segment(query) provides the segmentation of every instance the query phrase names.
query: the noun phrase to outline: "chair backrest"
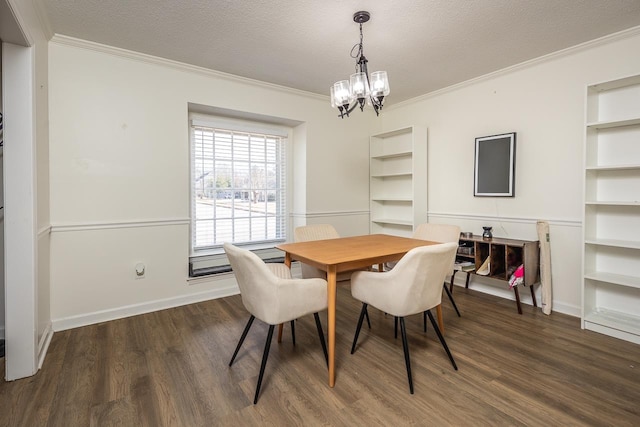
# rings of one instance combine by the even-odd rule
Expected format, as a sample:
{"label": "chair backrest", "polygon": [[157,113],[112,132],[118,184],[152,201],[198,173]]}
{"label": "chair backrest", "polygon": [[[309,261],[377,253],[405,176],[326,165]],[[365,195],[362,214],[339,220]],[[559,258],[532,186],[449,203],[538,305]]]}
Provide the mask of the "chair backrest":
{"label": "chair backrest", "polygon": [[243,303],[246,309],[255,316],[262,320],[272,317],[272,311],[278,307],[276,286],[279,279],[267,266],[262,259],[252,252],[235,246],[225,242],[223,246],[235,276],[239,287]]}
{"label": "chair backrest", "polygon": [[[302,242],[328,239],[339,238],[340,236],[333,226],[329,224],[313,224],[309,225],[296,227],[294,231],[294,242]],[[302,278],[326,278],[326,273],[323,271],[309,265],[301,263]]]}
{"label": "chair backrest", "polygon": [[336,230],[332,225],[328,224],[310,224],[312,225],[300,226],[295,228],[294,233],[294,241],[299,242],[339,238],[340,236]]}
{"label": "chair backrest", "polygon": [[401,259],[391,271],[377,274],[388,275],[389,287],[385,292],[389,293],[387,297],[391,305],[388,312],[395,315],[402,316],[414,314],[433,308],[441,303],[442,291],[442,285],[446,276],[450,271],[450,260],[454,257],[459,243],[450,242],[441,244],[419,247],[410,251]]}
{"label": "chair backrest", "polygon": [[419,224],[413,234],[414,238],[444,243],[453,242],[458,242],[460,235],[460,227],[455,225],[428,223],[422,223],[424,224]]}
{"label": "chair backrest", "polygon": [[289,321],[310,313],[315,313],[327,309],[327,281],[315,278],[311,279],[302,279],[292,278],[290,268],[284,264],[272,263],[267,264],[252,252],[235,246],[229,243],[224,243],[224,248],[236,278],[240,290],[242,301],[246,309],[257,318],[268,324],[273,325]]}
{"label": "chair backrest", "polygon": [[[414,232],[413,237],[419,239],[445,243],[454,242],[458,243],[460,236],[460,227],[456,225],[429,223],[424,223],[419,225]],[[450,261],[449,275],[453,271],[455,260],[455,252]]]}

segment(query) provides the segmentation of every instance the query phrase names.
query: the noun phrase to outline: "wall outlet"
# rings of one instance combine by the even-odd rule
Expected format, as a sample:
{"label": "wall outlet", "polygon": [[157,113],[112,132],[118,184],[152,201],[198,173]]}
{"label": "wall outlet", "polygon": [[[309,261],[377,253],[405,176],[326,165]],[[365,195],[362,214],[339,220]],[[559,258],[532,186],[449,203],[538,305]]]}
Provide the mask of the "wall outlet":
{"label": "wall outlet", "polygon": [[141,279],[145,278],[146,270],[146,266],[142,263],[137,263],[135,266],[135,278],[137,279]]}

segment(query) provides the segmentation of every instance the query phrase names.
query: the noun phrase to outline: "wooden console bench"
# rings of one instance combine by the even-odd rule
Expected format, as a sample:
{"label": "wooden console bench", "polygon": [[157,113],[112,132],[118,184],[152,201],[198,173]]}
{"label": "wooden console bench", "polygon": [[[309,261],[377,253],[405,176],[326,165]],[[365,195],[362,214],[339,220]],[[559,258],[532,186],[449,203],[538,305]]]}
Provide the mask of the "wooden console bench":
{"label": "wooden console bench", "polygon": [[[539,241],[531,241],[497,238],[486,239],[481,236],[474,236],[467,238],[460,237],[460,246],[455,261],[471,261],[476,266],[474,270],[466,271],[467,275],[465,286],[468,289],[470,273],[475,275],[488,257],[490,265],[489,274],[481,276],[508,282],[517,267],[524,265],[523,285],[530,288],[534,306],[538,307],[533,286],[539,282]],[[517,285],[513,289],[515,295],[518,313],[523,314]],[[454,270],[451,281],[451,291],[453,288],[453,283],[456,272]]]}

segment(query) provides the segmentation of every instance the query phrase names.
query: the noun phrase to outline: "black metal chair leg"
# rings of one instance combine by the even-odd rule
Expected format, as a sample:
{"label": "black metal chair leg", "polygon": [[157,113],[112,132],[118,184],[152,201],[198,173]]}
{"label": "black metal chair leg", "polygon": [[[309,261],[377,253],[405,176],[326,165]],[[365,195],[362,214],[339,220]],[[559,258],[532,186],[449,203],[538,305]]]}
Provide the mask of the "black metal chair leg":
{"label": "black metal chair leg", "polygon": [[256,391],[253,404],[256,404],[258,399],[262,381],[269,353],[270,346],[275,326],[276,325],[269,325],[269,329],[268,334],[265,345],[261,366],[257,384]]}
{"label": "black metal chair leg", "polygon": [[229,361],[229,366],[231,366],[234,361],[237,354],[242,345],[251,326],[255,318],[255,316],[251,315],[247,324],[246,325],[235,350],[232,357],[230,363]]}
{"label": "black metal chair leg", "polygon": [[439,328],[433,316],[430,311],[431,310],[427,310],[427,313],[432,324],[440,341],[444,348],[455,370],[458,370],[457,366],[444,338],[441,333]]}
{"label": "black metal chair leg", "polygon": [[449,289],[447,288],[446,283],[442,285],[451,302],[459,318],[461,315],[454,300],[453,296]]}
{"label": "black metal chair leg", "polygon": [[410,391],[411,394],[414,394],[414,391],[412,378],[410,358],[409,351],[408,343],[406,333],[406,329],[405,324],[404,317],[400,317],[400,321],[401,333],[403,344],[404,354],[406,367],[408,379]]}
{"label": "black metal chair leg", "polygon": [[396,316],[394,316],[394,338],[397,339],[398,325],[398,317]]}
{"label": "black metal chair leg", "polygon": [[423,313],[423,329],[426,334],[427,331],[427,313],[425,310]]}
{"label": "black metal chair leg", "polygon": [[359,318],[351,350],[352,355],[355,351],[356,344],[358,339],[361,328],[365,314],[367,310],[367,304],[363,303],[362,309]]}
{"label": "black metal chair leg", "polygon": [[368,310],[365,310],[365,315],[367,323],[369,329],[371,329],[371,325],[370,320],[368,313]]}
{"label": "black metal chair leg", "polygon": [[292,340],[293,345],[295,346],[295,320],[291,320],[290,322],[291,326]]}
{"label": "black metal chair leg", "polygon": [[328,367],[328,354],[322,327],[318,313],[314,313],[315,322],[316,322],[317,329],[321,343],[325,359]]}

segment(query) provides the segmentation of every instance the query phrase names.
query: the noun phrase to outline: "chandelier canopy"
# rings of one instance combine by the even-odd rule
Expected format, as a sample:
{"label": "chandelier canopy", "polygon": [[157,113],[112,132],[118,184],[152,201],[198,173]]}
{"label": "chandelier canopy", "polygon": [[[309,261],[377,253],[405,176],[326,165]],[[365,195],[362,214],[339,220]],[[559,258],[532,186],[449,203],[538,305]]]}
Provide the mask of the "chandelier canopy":
{"label": "chandelier canopy", "polygon": [[363,52],[363,39],[362,24],[368,22],[370,18],[369,12],[365,11],[359,11],[354,14],[353,18],[354,22],[358,23],[360,28],[360,41],[354,45],[351,51],[351,57],[357,60],[355,68],[355,73],[350,76],[350,80],[342,80],[337,82],[330,88],[331,98],[331,106],[338,109],[340,113],[340,117],[348,116],[358,105],[363,112],[366,103],[372,106],[377,116],[382,108],[384,97],[390,93],[387,71],[379,71],[373,72],[369,78],[367,63],[368,62]]}

